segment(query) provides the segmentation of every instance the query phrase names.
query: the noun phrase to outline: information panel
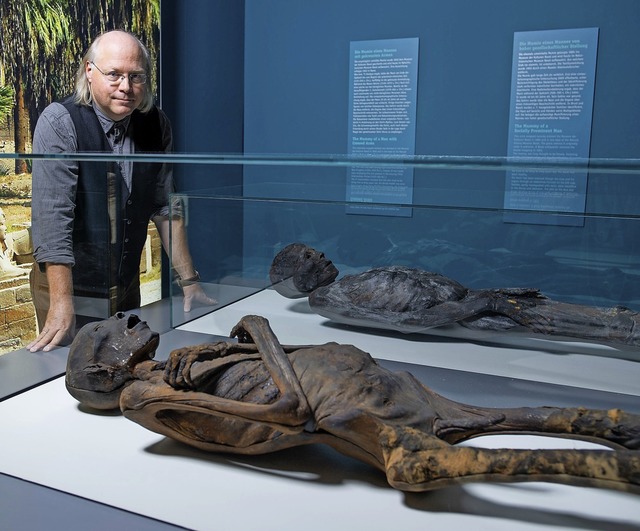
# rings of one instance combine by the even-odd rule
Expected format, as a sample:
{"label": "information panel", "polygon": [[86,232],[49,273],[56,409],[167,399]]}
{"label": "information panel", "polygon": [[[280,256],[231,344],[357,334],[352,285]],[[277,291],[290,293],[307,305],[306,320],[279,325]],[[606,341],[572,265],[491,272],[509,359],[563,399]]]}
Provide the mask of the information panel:
{"label": "information panel", "polygon": [[[350,50],[349,146],[348,153],[357,156],[398,157],[415,155],[416,108],[419,40],[415,38],[351,42]],[[353,167],[349,169],[346,196],[347,201],[376,205],[348,206],[347,213],[406,216],[411,216],[411,209],[396,206],[413,203],[413,169],[378,165]],[[386,203],[390,206],[380,206]]]}
{"label": "information panel", "polygon": [[[531,159],[585,159],[589,158],[598,38],[598,28],[518,32],[514,36],[508,151],[508,157]],[[505,221],[542,224],[583,225],[584,217],[564,214],[583,214],[585,209],[587,182],[587,169],[580,171],[516,170],[507,172],[504,203],[504,208],[528,212],[505,212]]]}

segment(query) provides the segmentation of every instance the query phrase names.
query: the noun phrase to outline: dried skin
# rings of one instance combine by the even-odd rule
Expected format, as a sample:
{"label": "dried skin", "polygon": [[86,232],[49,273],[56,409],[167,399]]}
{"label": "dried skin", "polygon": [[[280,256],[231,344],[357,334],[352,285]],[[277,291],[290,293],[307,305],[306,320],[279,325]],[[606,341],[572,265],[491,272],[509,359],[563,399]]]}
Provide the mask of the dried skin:
{"label": "dried skin", "polygon": [[561,338],[574,338],[619,346],[640,345],[640,314],[624,307],[603,308],[560,302],[548,298],[537,289],[526,287],[483,289],[469,289],[454,280],[437,273],[396,265],[384,266],[336,279],[339,271],[322,253],[301,243],[294,243],[283,248],[273,259],[270,272],[274,288],[284,296],[292,298],[308,296],[310,306],[316,313],[336,322],[370,328],[386,329],[407,333],[427,333],[432,328],[457,323],[468,328],[494,331],[523,330],[530,333]]}
{"label": "dried skin", "polygon": [[[164,371],[148,362],[136,371],[137,380],[122,393],[121,408],[127,417],[152,430],[206,450],[254,455],[308,443],[326,443],[346,454],[382,469],[392,487],[411,492],[474,481],[548,481],[640,492],[640,416],[619,410],[593,410],[582,408],[485,408],[454,402],[430,390],[407,372],[391,372],[379,366],[371,356],[355,347],[333,343],[302,347],[281,347],[265,319],[247,315],[234,330],[242,343],[225,342],[173,351]],[[485,449],[456,446],[458,442],[483,434],[520,432],[576,437],[609,445],[615,450],[539,450]]]}

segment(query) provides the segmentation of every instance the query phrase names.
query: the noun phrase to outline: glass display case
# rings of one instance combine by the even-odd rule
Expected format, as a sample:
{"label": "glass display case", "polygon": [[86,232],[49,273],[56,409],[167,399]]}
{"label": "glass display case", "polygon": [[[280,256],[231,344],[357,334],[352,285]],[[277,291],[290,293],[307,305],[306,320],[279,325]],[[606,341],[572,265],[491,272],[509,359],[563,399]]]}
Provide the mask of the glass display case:
{"label": "glass display case", "polygon": [[[637,346],[611,344],[568,337],[548,337],[525,330],[477,330],[451,322],[417,334],[339,322],[317,313],[306,297],[286,298],[273,282],[269,271],[278,253],[291,243],[302,243],[323,253],[340,272],[335,281],[380,267],[402,267],[439,274],[469,290],[535,288],[554,301],[588,308],[625,306],[635,313],[640,310],[636,279],[640,273],[636,233],[640,160],[564,161],[434,157],[362,159],[338,155],[330,156],[176,154],[164,157],[131,155],[125,158],[172,162],[181,193],[173,196],[186,222],[189,245],[202,288],[218,302],[184,311],[182,291],[173,278],[170,259],[163,269],[163,298],[134,311],[161,335],[155,359],[162,362],[174,348],[221,340],[245,314],[265,316],[282,344],[296,345],[332,342],[351,344],[370,353],[383,368],[409,372],[434,391],[461,402],[490,407],[541,405],[574,406],[638,411],[640,371]],[[333,508],[326,523],[338,528],[355,504],[380,509],[367,515],[371,521],[389,518],[417,528],[435,514],[455,528],[463,518],[504,520],[509,530],[551,520],[553,525],[573,525],[590,519],[612,523],[636,521],[638,496],[565,486],[559,489],[480,485],[449,489],[422,497],[410,493],[405,504],[369,469],[314,444],[301,451],[231,459],[189,449],[118,416],[87,414],[66,391],[63,377],[68,349],[60,348],[47,353],[22,351],[1,357],[0,386],[6,394],[0,402],[8,434],[2,441],[2,453],[29,455],[29,459],[8,460],[0,471],[0,479],[10,492],[18,492],[17,479],[47,489],[69,494],[66,499],[90,500],[154,519],[192,528],[206,528],[211,518],[202,497],[214,479],[222,488],[223,515],[238,515],[246,501],[241,497],[249,481],[262,493],[277,493],[265,505],[272,513],[255,512],[256,521],[296,508],[296,519],[312,514],[318,505]],[[589,189],[580,212],[505,206],[505,184],[513,171],[560,172],[589,171]],[[383,189],[390,198],[399,191],[412,201],[364,201],[366,189],[353,193],[353,168],[361,175],[410,173],[412,178]],[[511,503],[529,506],[526,522],[512,515]],[[489,499],[471,512],[455,500]],[[109,450],[107,459],[96,458],[95,440]],[[110,486],[122,484],[121,470],[129,470],[128,491]],[[176,499],[175,478],[190,477]],[[107,155],[81,155],[90,158],[112,160]],[[381,496],[384,503],[371,504],[371,496]],[[92,303],[102,315],[110,310]],[[544,444],[527,436],[527,444]]]}
{"label": "glass display case", "polygon": [[[14,159],[62,159],[106,163],[172,164],[176,183],[172,215],[184,217],[198,284],[216,303],[185,308],[171,233],[165,257],[157,230],[144,217],[134,244],[127,245],[127,216],[119,216],[128,192],[96,172],[91,189],[105,198],[87,216],[87,246],[75,267],[84,280],[75,294],[74,310],[91,322],[112,316],[119,299],[118,276],[127,247],[134,264],[147,229],[141,260],[142,301],[130,311],[159,335],[153,358],[162,364],[174,350],[225,340],[245,314],[263,315],[283,346],[336,342],[368,352],[382,369],[409,373],[428,388],[456,402],[481,407],[579,407],[640,413],[640,238],[639,70],[640,11],[635,0],[436,2],[366,0],[311,2],[224,2],[164,0],[153,48],[161,51],[150,87],[173,126],[172,155],[50,154],[3,153],[15,149],[34,122],[44,102],[64,94],[63,78],[50,90],[37,80],[43,56],[13,62],[34,70],[24,77],[24,115],[14,114],[0,138],[0,208],[5,208],[8,235],[27,230],[31,198]],[[387,528],[389,520],[406,529],[639,528],[640,498],[635,494],[549,483],[457,485],[426,493],[398,493],[371,467],[315,443],[266,455],[227,455],[196,450],[114,414],[92,414],[69,393],[65,381],[69,346],[31,353],[25,346],[38,334],[28,273],[32,256],[28,243],[6,270],[23,269],[24,273],[0,282],[0,455],[12,456],[0,465],[0,528],[20,526],[86,528],[88,522],[138,529],[284,528],[303,523],[307,529]],[[519,441],[478,436],[472,443],[503,448],[548,448],[557,443],[524,434]],[[303,286],[286,270],[271,270],[291,244],[300,244]],[[334,286],[367,299],[368,306],[342,306],[318,294]],[[408,305],[394,306],[381,273],[392,270]],[[591,443],[563,438],[560,446],[575,449]],[[19,78],[14,68],[2,82],[9,85]],[[75,54],[59,41],[56,53]]]}
{"label": "glass display case", "polygon": [[[338,270],[337,280],[377,268],[394,266],[441,275],[468,291],[522,289],[537,290],[549,300],[589,309],[628,308],[630,312],[640,312],[640,253],[637,224],[640,216],[640,162],[636,159],[576,159],[416,156],[408,157],[266,154],[178,154],[170,155],[125,155],[131,161],[159,161],[173,163],[179,193],[174,196],[186,223],[190,249],[204,289],[218,301],[216,305],[183,310],[181,290],[166,266],[163,299],[170,307],[166,328],[177,329],[243,301],[252,306],[252,312],[269,317],[270,308],[291,305],[290,326],[295,328],[297,312],[315,313],[304,297],[291,301],[273,289],[269,272],[275,256],[290,243],[301,243],[322,253]],[[621,341],[592,340],[567,334],[543,335],[534,328],[516,327],[505,332],[458,325],[459,318],[422,330],[393,330],[360,320],[355,326],[318,316],[327,340],[331,339],[329,324],[373,334],[384,332],[400,340],[423,343],[442,337],[536,350],[587,353],[603,357],[638,360],[638,340],[632,336]],[[111,279],[105,274],[78,296],[77,305],[93,318],[108,317]],[[531,186],[524,201],[509,200],[509,185],[515,175],[527,177],[532,184],[547,183],[542,191]],[[577,203],[585,206],[562,210],[563,205],[575,205],[576,192],[565,186],[575,175],[586,175],[588,187]],[[83,159],[112,161],[112,155],[92,154],[31,155],[31,157]],[[105,252],[92,254],[92,261],[105,268],[110,260],[112,237],[104,231]],[[9,162],[19,154],[1,154]],[[264,305],[257,296],[271,298]]]}
{"label": "glass display case", "polygon": [[[304,298],[292,302],[273,289],[269,271],[276,254],[291,243],[302,243],[324,254],[339,270],[338,278],[380,267],[397,266],[436,273],[461,284],[465,289],[532,288],[551,300],[571,304],[580,315],[582,309],[626,307],[635,312],[640,311],[640,250],[637,239],[640,191],[636,183],[640,165],[637,160],[524,159],[475,157],[428,157],[386,158],[337,156],[252,156],[211,158],[206,167],[212,171],[224,168],[243,174],[237,185],[218,187],[213,177],[209,187],[178,194],[187,221],[191,250],[205,290],[219,302],[215,307],[199,307],[185,314],[182,307],[180,289],[172,282],[171,327],[180,327],[241,301],[252,311],[268,318],[275,308],[289,314],[289,327],[294,328],[301,314],[314,313]],[[537,350],[638,359],[638,340],[630,338],[621,342],[594,341],[565,334],[549,336],[521,327],[505,331],[473,329],[452,322],[414,334],[395,333],[397,340],[426,345],[436,337]],[[547,190],[529,192],[525,207],[515,207],[508,202],[507,185],[514,174],[532,176],[530,181],[547,182]],[[588,191],[582,199],[585,208],[570,212],[559,209],[563,198],[576,194],[553,184],[588,172]],[[356,327],[319,317],[317,325],[329,342],[337,326],[380,335],[380,326],[360,321]],[[363,193],[389,200],[367,201],[350,188],[355,170],[372,175]],[[194,160],[185,159],[179,171],[196,171]],[[410,180],[394,180],[391,172],[410,174]],[[555,209],[544,206],[547,197],[555,198]],[[394,202],[394,197],[411,197],[411,201]]]}

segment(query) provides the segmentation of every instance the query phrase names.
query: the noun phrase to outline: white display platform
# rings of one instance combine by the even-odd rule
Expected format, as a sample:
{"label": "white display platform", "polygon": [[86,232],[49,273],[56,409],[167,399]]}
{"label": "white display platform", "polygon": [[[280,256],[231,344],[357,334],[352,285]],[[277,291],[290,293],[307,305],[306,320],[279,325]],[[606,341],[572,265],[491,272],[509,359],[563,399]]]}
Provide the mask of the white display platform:
{"label": "white display platform", "polygon": [[[324,447],[314,446],[299,448],[264,456],[240,457],[211,454],[195,450],[155,434],[120,416],[99,415],[82,412],[61,378],[0,403],[0,417],[3,429],[0,439],[1,472],[96,501],[192,529],[205,530],[318,530],[387,529],[508,530],[559,528],[622,529],[624,525],[640,524],[640,496],[601,490],[540,483],[501,485],[472,485],[419,494],[405,494],[388,487],[382,473]],[[522,436],[517,440],[533,442],[552,440]]]}
{"label": "white display platform", "polygon": [[[186,528],[201,530],[386,530],[392,529],[413,530],[436,529],[456,530],[607,529],[640,529],[640,495],[535,482],[519,484],[473,485],[443,489],[429,493],[407,494],[390,488],[381,472],[322,446],[301,447],[263,456],[235,456],[200,452],[147,430],[121,416],[85,413],[66,391],[62,377],[0,403],[0,469],[2,473]],[[638,371],[634,363],[608,359],[606,374],[591,374],[599,359],[589,356],[557,356],[574,361],[564,365],[551,354],[502,349],[439,339],[423,342],[408,339],[400,341],[384,335],[371,335],[323,325],[324,320],[305,310],[303,301],[288,301],[268,290],[181,327],[203,333],[225,335],[244,314],[255,313],[266,316],[283,343],[302,344],[333,340],[353,343],[379,358],[521,377],[548,373],[547,381],[566,384],[579,362],[589,366],[572,384],[620,392],[613,376],[623,379],[622,389],[637,389]],[[486,437],[474,440],[475,445],[547,447],[583,447],[586,443],[526,436]]]}
{"label": "white display platform", "polygon": [[[522,379],[640,396],[640,352],[635,351],[638,361],[622,359],[617,351],[608,346],[525,338],[500,332],[475,334],[459,326],[433,330],[433,335],[422,336],[385,333],[384,331],[359,329],[337,325],[312,312],[306,299],[289,300],[270,288],[179,327],[182,330],[226,336],[242,317],[249,314],[258,314],[268,319],[273,330],[282,344],[319,344],[332,341],[354,345],[376,358]],[[463,340],[472,336],[484,338],[483,344]],[[606,353],[614,357],[605,357],[581,353],[580,352]]]}

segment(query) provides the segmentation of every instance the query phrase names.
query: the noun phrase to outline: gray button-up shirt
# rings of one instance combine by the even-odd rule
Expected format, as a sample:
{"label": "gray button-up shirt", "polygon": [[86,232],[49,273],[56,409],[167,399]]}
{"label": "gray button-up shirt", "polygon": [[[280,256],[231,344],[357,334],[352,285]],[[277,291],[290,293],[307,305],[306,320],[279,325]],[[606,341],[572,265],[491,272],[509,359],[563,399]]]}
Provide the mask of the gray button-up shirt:
{"label": "gray button-up shirt", "polygon": [[[32,235],[35,260],[39,263],[45,262],[74,265],[72,234],[73,230],[75,198],[79,168],[78,160],[66,159],[42,160],[34,159],[32,166]],[[58,103],[53,103],[45,108],[37,123],[33,140],[33,153],[77,153],[77,133],[70,115],[65,107]],[[103,129],[115,153],[130,154],[135,151],[132,139],[132,129],[129,116],[117,124],[124,126],[124,136],[116,141],[114,131],[115,122],[107,117],[94,107]],[[173,190],[172,172],[169,164],[163,164],[159,176],[166,194],[163,208],[153,216],[169,216],[169,195]],[[164,113],[160,111],[163,150],[169,153],[172,149],[172,134],[169,120]],[[131,190],[132,170],[132,161],[122,161],[119,164],[126,184]]]}

